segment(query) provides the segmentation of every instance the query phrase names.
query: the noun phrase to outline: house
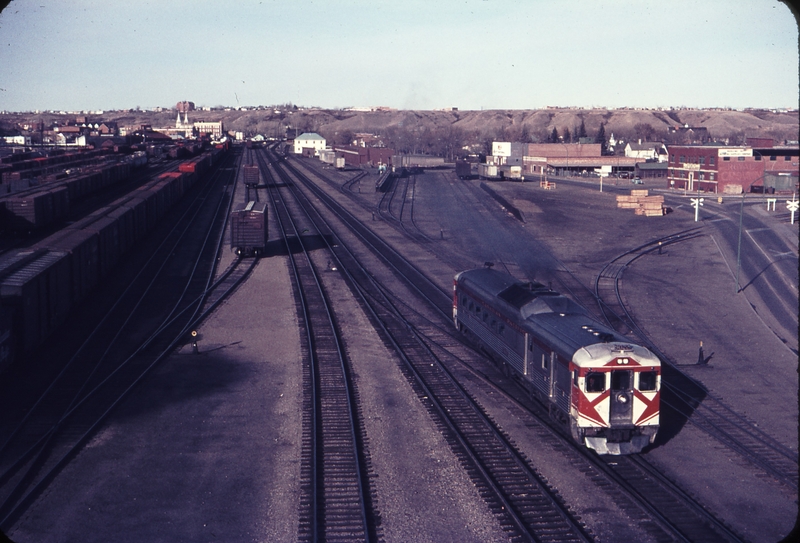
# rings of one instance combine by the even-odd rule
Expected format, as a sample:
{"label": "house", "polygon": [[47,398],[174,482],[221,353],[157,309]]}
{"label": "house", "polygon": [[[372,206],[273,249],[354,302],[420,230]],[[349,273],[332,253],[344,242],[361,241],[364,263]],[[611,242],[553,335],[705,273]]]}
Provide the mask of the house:
{"label": "house", "polygon": [[648,142],[642,143],[640,139],[638,143],[629,143],[625,146],[624,155],[626,157],[641,158],[639,159],[661,162],[667,162],[667,150],[665,145],[660,142]]}
{"label": "house", "polygon": [[[306,155],[310,153],[312,156],[316,156],[320,150],[325,149],[326,145],[326,139],[316,133],[303,133],[295,138],[293,146],[295,154],[301,154]],[[308,149],[311,151],[304,151],[304,149]]]}
{"label": "house", "polygon": [[14,136],[4,136],[4,142],[9,145],[14,145],[29,146],[32,144],[30,136],[20,135]]}
{"label": "house", "polygon": [[118,129],[117,123],[114,121],[108,121],[100,124],[97,129],[100,134],[107,135],[114,135],[117,133]]}
{"label": "house", "polygon": [[709,142],[711,138],[706,127],[690,127],[687,123],[682,126],[678,125],[669,128],[669,135],[671,135],[674,140],[684,144],[699,143],[705,143]]}

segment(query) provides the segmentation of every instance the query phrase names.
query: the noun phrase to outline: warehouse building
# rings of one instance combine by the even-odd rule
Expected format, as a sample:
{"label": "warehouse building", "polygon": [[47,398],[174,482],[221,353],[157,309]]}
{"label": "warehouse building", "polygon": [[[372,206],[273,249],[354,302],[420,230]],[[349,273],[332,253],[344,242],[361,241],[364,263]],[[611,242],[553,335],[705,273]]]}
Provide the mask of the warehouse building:
{"label": "warehouse building", "polygon": [[510,165],[521,165],[523,177],[533,177],[543,175],[546,171],[558,175],[584,175],[600,171],[613,175],[633,175],[636,163],[645,160],[640,158],[602,155],[601,143],[531,143],[493,142],[492,149],[493,153],[485,162],[500,167]]}
{"label": "warehouse building", "polygon": [[369,147],[353,146],[335,145],[331,147],[336,153],[336,155],[344,158],[346,165],[355,167],[366,166],[370,166],[377,167],[383,165],[390,165],[393,153],[393,149],[382,147]]}

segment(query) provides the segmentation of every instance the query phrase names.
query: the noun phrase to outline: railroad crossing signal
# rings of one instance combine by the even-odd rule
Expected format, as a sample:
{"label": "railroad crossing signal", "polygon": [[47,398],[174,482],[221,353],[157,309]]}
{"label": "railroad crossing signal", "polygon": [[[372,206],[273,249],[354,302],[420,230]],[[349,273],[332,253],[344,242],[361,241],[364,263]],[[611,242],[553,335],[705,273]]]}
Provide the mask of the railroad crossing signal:
{"label": "railroad crossing signal", "polygon": [[800,201],[796,200],[796,194],[793,194],[793,199],[786,202],[788,210],[791,212],[791,224],[794,224],[795,213],[800,205]]}
{"label": "railroad crossing signal", "polygon": [[704,205],[703,204],[704,198],[691,198],[692,205],[695,209],[695,221],[696,223],[699,219],[699,207]]}

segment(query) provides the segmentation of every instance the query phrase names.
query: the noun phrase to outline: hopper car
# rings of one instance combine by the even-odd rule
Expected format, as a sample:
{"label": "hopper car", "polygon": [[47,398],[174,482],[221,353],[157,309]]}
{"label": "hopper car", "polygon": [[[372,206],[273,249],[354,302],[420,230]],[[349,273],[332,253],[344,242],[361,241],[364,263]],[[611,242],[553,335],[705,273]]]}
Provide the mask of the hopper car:
{"label": "hopper car", "polygon": [[27,354],[39,347],[68,317],[71,310],[89,296],[98,283],[111,274],[128,251],[154,229],[157,223],[199,178],[199,174],[214,165],[222,156],[222,150],[215,149],[188,161],[191,165],[158,175],[139,188],[47,237],[28,248],[9,251],[0,258],[0,373],[16,361],[25,362]]}

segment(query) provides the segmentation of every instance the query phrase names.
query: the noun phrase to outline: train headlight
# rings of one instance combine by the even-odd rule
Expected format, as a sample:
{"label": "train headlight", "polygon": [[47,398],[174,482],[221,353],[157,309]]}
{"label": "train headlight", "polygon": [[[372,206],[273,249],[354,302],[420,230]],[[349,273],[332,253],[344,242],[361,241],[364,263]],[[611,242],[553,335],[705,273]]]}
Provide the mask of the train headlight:
{"label": "train headlight", "polygon": [[627,403],[628,399],[626,395],[624,393],[620,393],[617,397],[617,401],[620,403]]}

